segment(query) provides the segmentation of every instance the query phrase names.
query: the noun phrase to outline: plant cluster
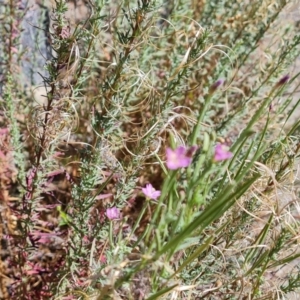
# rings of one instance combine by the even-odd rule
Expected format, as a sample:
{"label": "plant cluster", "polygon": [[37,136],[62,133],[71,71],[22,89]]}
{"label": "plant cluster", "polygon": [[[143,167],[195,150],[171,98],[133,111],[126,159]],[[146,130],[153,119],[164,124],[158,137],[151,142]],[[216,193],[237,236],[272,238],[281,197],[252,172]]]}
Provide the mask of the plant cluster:
{"label": "plant cluster", "polygon": [[[51,49],[45,58],[45,71],[40,74],[43,86],[24,86],[19,74],[25,71],[23,61],[29,54],[22,44],[22,21],[28,12],[36,7],[19,1],[5,0],[0,8],[0,31],[4,40],[0,45],[0,184],[1,248],[0,279],[1,299],[148,299],[283,299],[299,291],[300,279],[297,263],[299,259],[299,190],[298,186],[299,122],[297,117],[299,78],[299,70],[292,68],[299,54],[300,39],[294,22],[282,22],[295,5],[293,0],[235,1],[160,1],[144,0],[119,2],[99,0],[77,1],[77,8],[85,6],[84,14],[72,20],[68,12],[70,1],[55,0],[51,7],[49,23],[31,24],[45,33],[45,42]],[[36,88],[42,89],[42,97],[37,97]],[[38,4],[44,9],[48,2]]]}

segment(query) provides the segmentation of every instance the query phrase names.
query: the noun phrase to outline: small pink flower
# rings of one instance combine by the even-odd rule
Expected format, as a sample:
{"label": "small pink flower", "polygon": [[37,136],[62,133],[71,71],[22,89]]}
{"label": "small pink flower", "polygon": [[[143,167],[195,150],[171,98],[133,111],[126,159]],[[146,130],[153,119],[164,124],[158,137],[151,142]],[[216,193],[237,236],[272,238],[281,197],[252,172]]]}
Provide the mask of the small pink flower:
{"label": "small pink flower", "polygon": [[233,157],[233,155],[229,150],[228,152],[228,147],[224,144],[217,144],[215,148],[214,161],[216,161],[216,162],[225,160],[229,159]]}
{"label": "small pink flower", "polygon": [[197,149],[196,145],[189,148],[188,149],[180,145],[177,149],[173,150],[171,148],[167,148],[166,150],[167,166],[170,170],[174,170],[187,167],[191,164],[192,160],[192,156],[196,149]]}
{"label": "small pink flower", "polygon": [[105,264],[107,261],[107,259],[105,255],[103,254],[101,254],[99,258],[99,261],[103,264]]}
{"label": "small pink flower", "polygon": [[161,191],[157,190],[155,190],[155,189],[151,184],[147,184],[145,188],[142,188],[142,190],[146,197],[151,198],[149,199],[157,200],[157,198],[161,195]]}
{"label": "small pink flower", "polygon": [[0,136],[4,136],[7,135],[9,131],[8,128],[0,128]]}
{"label": "small pink flower", "polygon": [[61,29],[61,33],[59,35],[62,39],[66,39],[70,37],[70,27],[68,26],[66,26]]}
{"label": "small pink flower", "polygon": [[106,210],[106,214],[107,218],[111,220],[118,219],[120,218],[120,212],[118,208],[117,207],[113,207],[111,208],[107,208]]}

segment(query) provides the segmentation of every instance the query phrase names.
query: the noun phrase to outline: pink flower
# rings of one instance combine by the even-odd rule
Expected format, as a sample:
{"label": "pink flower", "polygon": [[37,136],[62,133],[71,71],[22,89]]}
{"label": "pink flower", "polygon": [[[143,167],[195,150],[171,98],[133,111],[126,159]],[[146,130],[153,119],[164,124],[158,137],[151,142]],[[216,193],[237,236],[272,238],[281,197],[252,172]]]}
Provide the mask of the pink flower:
{"label": "pink flower", "polygon": [[66,26],[61,29],[61,33],[59,35],[62,39],[66,39],[70,37],[70,27],[68,26]]}
{"label": "pink flower", "polygon": [[145,188],[142,188],[142,190],[146,197],[151,198],[149,199],[157,200],[157,198],[161,195],[161,191],[157,190],[155,190],[155,189],[151,184],[147,184]]}
{"label": "pink flower", "polygon": [[120,218],[120,212],[118,208],[117,207],[113,207],[111,208],[107,208],[106,210],[106,214],[107,218],[111,220],[118,219]]}
{"label": "pink flower", "polygon": [[103,264],[105,264],[107,261],[107,259],[105,255],[103,254],[101,254],[99,258],[99,261]]}
{"label": "pink flower", "polygon": [[188,149],[180,145],[177,149],[173,150],[171,148],[167,148],[166,150],[167,166],[170,170],[174,170],[187,167],[191,164],[192,160],[192,156],[195,151],[196,151],[197,147],[193,146],[189,148]]}
{"label": "pink flower", "polygon": [[7,135],[9,131],[8,128],[0,128],[0,136],[4,136]]}
{"label": "pink flower", "polygon": [[216,161],[216,162],[225,160],[229,159],[233,157],[233,155],[229,150],[228,152],[228,147],[224,144],[217,144],[215,148],[214,161]]}

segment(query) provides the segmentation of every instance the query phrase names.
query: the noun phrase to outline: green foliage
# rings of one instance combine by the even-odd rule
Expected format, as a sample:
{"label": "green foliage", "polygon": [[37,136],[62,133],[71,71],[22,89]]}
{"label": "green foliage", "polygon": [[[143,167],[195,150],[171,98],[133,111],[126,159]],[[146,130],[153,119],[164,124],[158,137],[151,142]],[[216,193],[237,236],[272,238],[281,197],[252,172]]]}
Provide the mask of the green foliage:
{"label": "green foliage", "polygon": [[[288,14],[294,1],[252,1],[250,6],[244,1],[126,1],[119,3],[104,1],[88,1],[87,12],[80,20],[67,18],[71,3],[55,0],[49,36],[53,58],[44,63],[49,76],[43,76],[43,100],[27,101],[32,97],[18,79],[14,66],[18,66],[22,53],[14,36],[12,18],[15,12],[11,6],[0,12],[11,17],[7,27],[7,39],[17,50],[3,50],[5,72],[1,107],[0,124],[10,132],[0,131],[0,140],[7,149],[0,151],[1,167],[0,171],[1,195],[11,214],[20,222],[18,234],[9,232],[11,240],[8,250],[15,274],[14,288],[9,287],[11,297],[22,299],[178,299],[278,299],[278,295],[299,292],[299,273],[286,271],[283,277],[275,274],[285,266],[294,264],[300,257],[297,241],[299,231],[296,169],[299,163],[299,122],[295,116],[299,102],[297,95],[299,72],[291,68],[299,55],[299,40],[295,22],[283,26],[282,13]],[[8,172],[13,164],[17,170],[18,181]],[[52,254],[51,261],[44,261],[47,246]],[[35,282],[43,272],[47,275],[40,283]],[[152,188],[146,192],[143,188],[150,183]],[[14,154],[10,162],[9,151]],[[15,199],[13,206],[8,199]]]}

